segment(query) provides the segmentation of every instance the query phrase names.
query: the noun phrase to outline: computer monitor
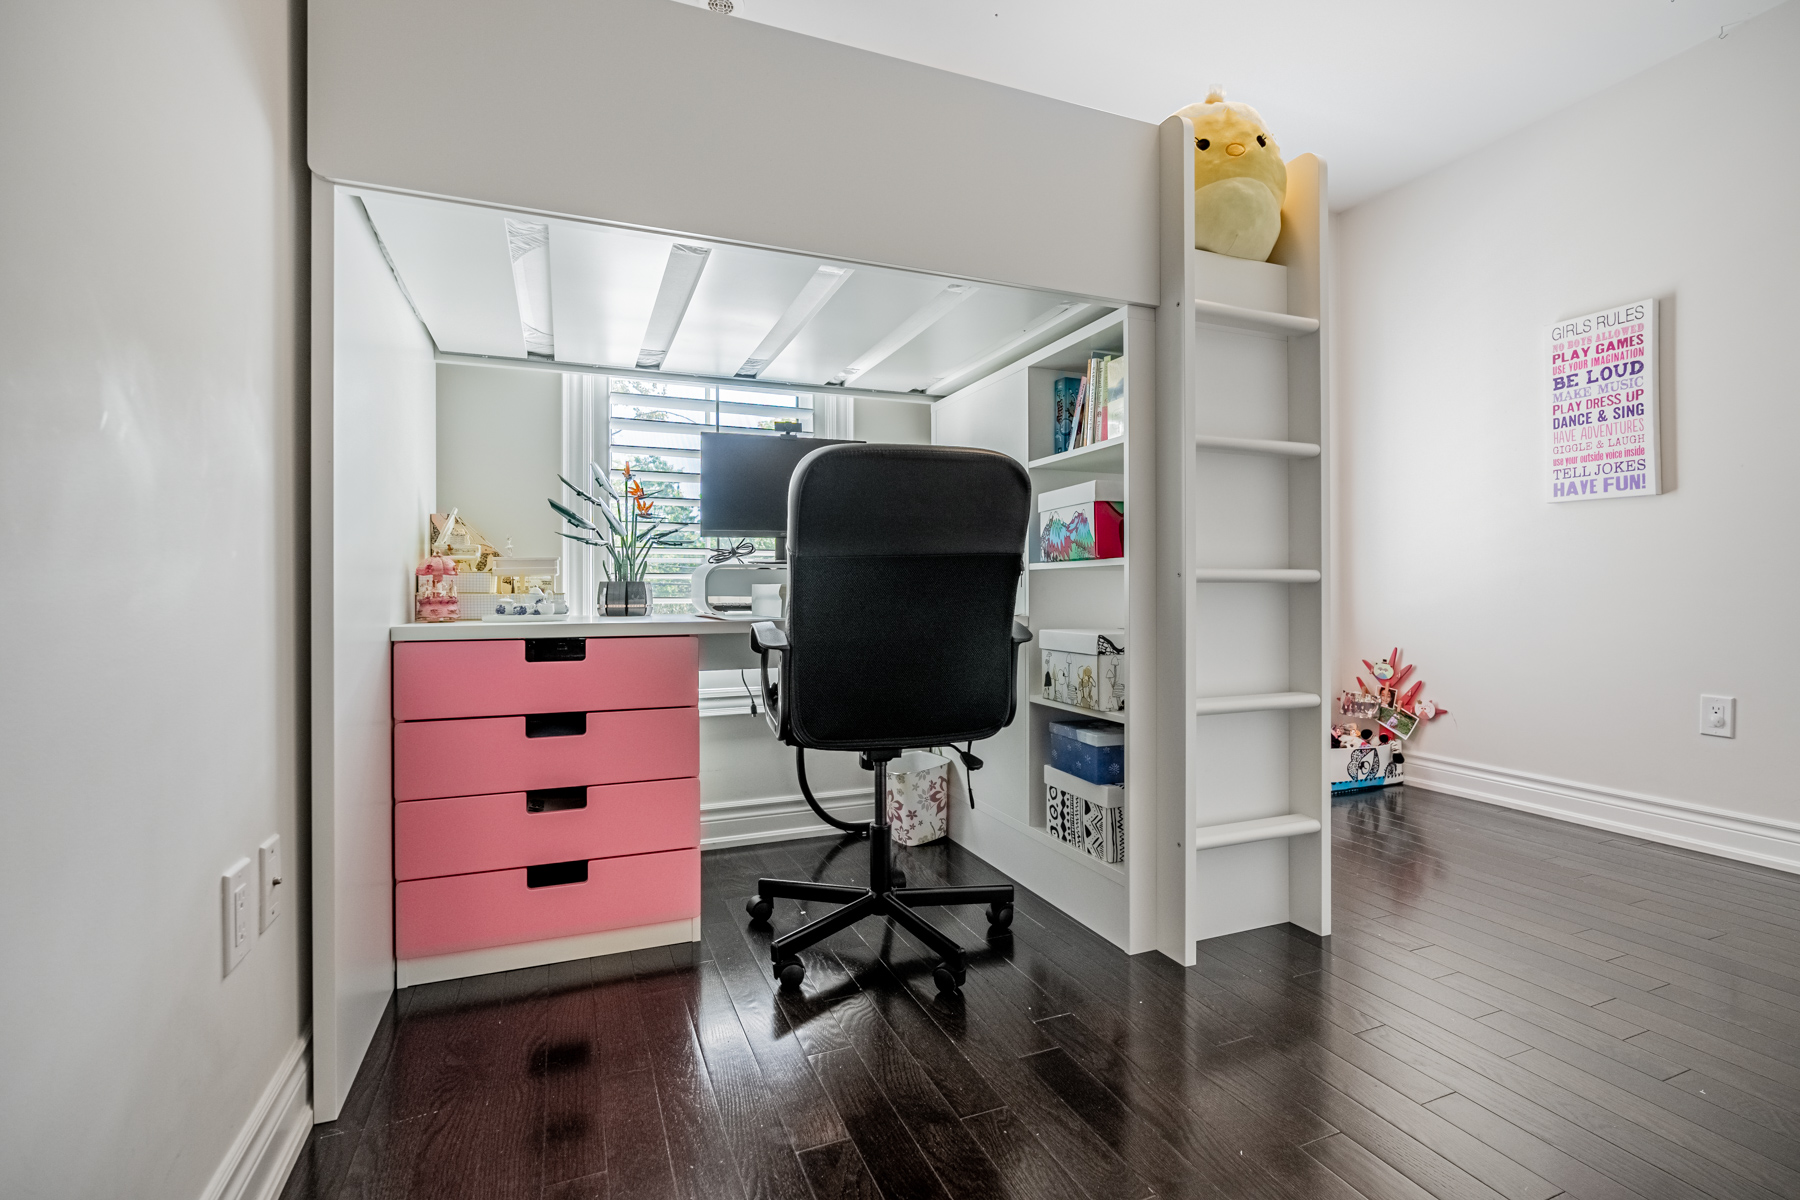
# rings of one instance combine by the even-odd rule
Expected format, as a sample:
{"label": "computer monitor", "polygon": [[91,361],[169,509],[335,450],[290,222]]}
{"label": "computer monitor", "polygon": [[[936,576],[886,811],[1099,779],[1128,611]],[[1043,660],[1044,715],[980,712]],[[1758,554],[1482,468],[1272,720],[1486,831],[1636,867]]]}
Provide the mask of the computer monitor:
{"label": "computer monitor", "polygon": [[[798,462],[808,454],[821,447],[856,443],[844,440],[768,435],[706,432],[701,434],[702,495],[700,533],[704,537],[773,537],[786,541],[788,484]],[[783,547],[778,543],[778,558]]]}

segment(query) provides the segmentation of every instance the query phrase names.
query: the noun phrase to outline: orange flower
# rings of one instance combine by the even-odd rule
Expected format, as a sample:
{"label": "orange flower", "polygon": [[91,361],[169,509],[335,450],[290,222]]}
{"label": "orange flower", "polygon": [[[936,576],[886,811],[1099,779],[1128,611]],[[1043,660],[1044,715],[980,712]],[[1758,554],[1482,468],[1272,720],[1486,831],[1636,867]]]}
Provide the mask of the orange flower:
{"label": "orange flower", "polygon": [[637,511],[639,515],[646,516],[651,514],[651,502],[647,499],[640,498],[636,500]]}
{"label": "orange flower", "polygon": [[642,483],[636,480],[631,480],[627,485],[627,493],[635,497],[642,496],[643,492]]}

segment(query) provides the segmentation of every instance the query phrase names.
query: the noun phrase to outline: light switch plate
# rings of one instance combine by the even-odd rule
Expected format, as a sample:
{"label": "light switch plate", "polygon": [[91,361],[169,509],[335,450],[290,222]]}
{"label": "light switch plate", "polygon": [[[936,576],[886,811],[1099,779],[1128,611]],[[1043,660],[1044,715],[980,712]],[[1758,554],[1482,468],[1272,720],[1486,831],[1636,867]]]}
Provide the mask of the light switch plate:
{"label": "light switch plate", "polygon": [[254,936],[252,864],[248,858],[241,858],[225,870],[222,880],[222,927],[224,950],[224,972],[227,976],[241,963],[250,950]]}
{"label": "light switch plate", "polygon": [[1735,697],[1703,694],[1700,699],[1700,731],[1701,735],[1727,738],[1735,738]]}
{"label": "light switch plate", "polygon": [[258,852],[259,902],[259,932],[266,932],[280,916],[284,894],[281,890],[285,883],[280,834],[272,835],[260,844]]}

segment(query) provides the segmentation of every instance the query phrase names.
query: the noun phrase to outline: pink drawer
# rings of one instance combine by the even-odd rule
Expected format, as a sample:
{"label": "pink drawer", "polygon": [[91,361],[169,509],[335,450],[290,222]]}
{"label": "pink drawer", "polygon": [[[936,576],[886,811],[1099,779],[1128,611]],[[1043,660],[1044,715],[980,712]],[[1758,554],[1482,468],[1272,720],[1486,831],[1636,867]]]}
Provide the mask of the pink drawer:
{"label": "pink drawer", "polygon": [[546,638],[441,642],[403,642],[393,645],[393,711],[395,719],[405,721],[559,712],[694,706],[698,703],[698,639],[692,636],[611,638]]}
{"label": "pink drawer", "polygon": [[395,877],[402,880],[491,871],[570,859],[598,859],[696,847],[699,840],[699,780],[686,779],[412,801],[396,805],[394,831]]}
{"label": "pink drawer", "polygon": [[394,796],[399,801],[698,776],[698,708],[692,707],[627,711],[559,713],[460,720],[401,722],[394,725]]}
{"label": "pink drawer", "polygon": [[[530,869],[505,870],[399,882],[396,893],[396,954],[403,960],[503,945],[516,944],[692,918],[700,913],[700,853],[697,848],[586,862],[586,880],[532,887]],[[554,877],[559,868],[539,868]]]}

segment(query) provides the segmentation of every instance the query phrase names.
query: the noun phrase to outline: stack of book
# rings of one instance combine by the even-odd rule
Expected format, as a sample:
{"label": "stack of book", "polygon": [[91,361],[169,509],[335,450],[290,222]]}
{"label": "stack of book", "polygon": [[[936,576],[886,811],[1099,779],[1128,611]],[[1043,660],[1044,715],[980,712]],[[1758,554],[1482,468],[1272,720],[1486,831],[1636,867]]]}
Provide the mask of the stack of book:
{"label": "stack of book", "polygon": [[1098,355],[1089,359],[1083,375],[1058,378],[1053,383],[1053,411],[1052,453],[1062,453],[1121,436],[1125,433],[1126,361],[1124,357]]}

